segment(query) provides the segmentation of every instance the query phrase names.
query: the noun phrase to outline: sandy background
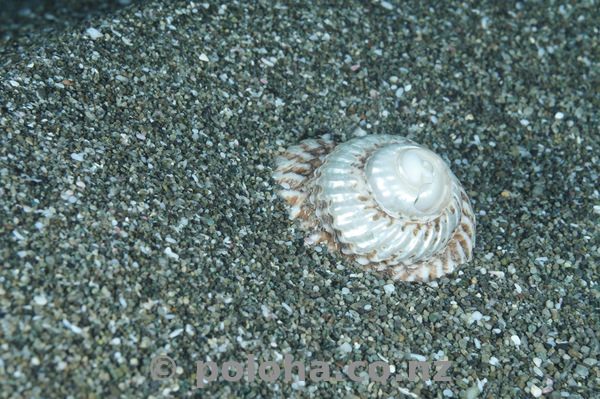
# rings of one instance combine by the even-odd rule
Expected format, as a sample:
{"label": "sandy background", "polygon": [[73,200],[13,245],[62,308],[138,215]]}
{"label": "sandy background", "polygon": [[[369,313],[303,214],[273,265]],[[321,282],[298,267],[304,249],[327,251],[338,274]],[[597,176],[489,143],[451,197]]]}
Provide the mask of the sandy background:
{"label": "sandy background", "polygon": [[[150,397],[203,395],[207,397],[335,397],[512,398],[516,397],[589,398],[599,395],[599,212],[599,10],[594,1],[566,2],[417,2],[267,2],[201,3],[62,3],[3,13],[0,22],[0,397]],[[388,133],[408,136],[444,156],[469,193],[479,222],[475,260],[431,284],[395,284],[323,250],[304,246],[304,234],[289,218],[271,175],[275,156],[302,139],[327,134],[339,141],[350,139],[356,126],[371,134]],[[308,365],[316,360],[330,365],[331,380],[228,382],[221,378],[196,390],[195,361],[240,362],[247,371],[250,353],[260,362],[275,361],[282,365],[286,353]],[[409,361],[452,361],[448,382],[409,380]],[[369,378],[366,369],[359,369],[364,382],[352,382],[344,372],[351,361],[387,362],[394,376],[382,383]],[[174,379],[155,382],[149,372],[152,358],[168,354],[177,364]]]}

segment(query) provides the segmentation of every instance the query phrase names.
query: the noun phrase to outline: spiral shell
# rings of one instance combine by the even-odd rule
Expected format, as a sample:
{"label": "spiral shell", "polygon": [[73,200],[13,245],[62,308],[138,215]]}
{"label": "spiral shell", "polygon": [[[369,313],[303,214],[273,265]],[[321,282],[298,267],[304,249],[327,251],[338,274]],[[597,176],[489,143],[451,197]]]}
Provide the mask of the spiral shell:
{"label": "spiral shell", "polygon": [[428,281],[453,271],[455,267],[470,260],[475,242],[475,218],[467,195],[460,183],[443,160],[433,152],[404,137],[387,135],[371,135],[338,144],[330,140],[318,139],[306,140],[288,149],[277,159],[274,177],[283,189],[279,192],[291,206],[290,219],[301,219],[301,227],[311,233],[305,243],[326,243],[330,249],[354,260],[368,269],[387,272],[392,279],[407,281]]}

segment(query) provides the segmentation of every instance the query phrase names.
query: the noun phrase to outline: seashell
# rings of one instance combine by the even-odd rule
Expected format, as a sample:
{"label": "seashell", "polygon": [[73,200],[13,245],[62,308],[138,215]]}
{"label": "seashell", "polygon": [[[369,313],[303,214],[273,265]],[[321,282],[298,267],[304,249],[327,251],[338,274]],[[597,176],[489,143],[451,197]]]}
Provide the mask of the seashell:
{"label": "seashell", "polygon": [[367,269],[385,272],[394,280],[425,282],[451,272],[459,265],[470,260],[475,242],[475,219],[467,194],[446,163],[436,154],[405,137],[388,135],[371,135],[350,140],[340,144],[324,139],[310,139],[288,149],[277,158],[274,178],[282,187],[280,194],[291,205],[290,219],[300,219],[302,228],[309,232],[305,244],[325,243],[332,250],[352,259]]}

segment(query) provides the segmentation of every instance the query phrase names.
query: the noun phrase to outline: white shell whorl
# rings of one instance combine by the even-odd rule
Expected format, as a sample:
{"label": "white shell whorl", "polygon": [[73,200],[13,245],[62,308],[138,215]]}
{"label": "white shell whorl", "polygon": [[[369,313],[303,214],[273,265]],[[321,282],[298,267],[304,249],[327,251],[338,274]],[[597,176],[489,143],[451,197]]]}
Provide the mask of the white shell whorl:
{"label": "white shell whorl", "polygon": [[355,260],[367,268],[387,271],[393,279],[413,281],[427,281],[452,271],[457,265],[470,260],[475,237],[475,219],[467,196],[457,179],[439,156],[408,139],[400,136],[372,135],[339,144],[326,140],[306,140],[286,151],[278,160],[274,177],[283,187],[281,194],[293,206],[289,217],[301,219],[303,228],[312,232],[307,242],[327,242],[328,246]]}

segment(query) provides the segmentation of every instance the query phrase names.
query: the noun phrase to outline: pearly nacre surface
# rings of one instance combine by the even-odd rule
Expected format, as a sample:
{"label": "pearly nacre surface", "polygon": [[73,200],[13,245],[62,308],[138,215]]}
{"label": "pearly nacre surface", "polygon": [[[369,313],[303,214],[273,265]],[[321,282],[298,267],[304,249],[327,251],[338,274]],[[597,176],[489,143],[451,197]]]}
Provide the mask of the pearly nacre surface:
{"label": "pearly nacre surface", "polygon": [[289,148],[277,159],[274,177],[282,188],[280,194],[290,205],[290,219],[300,219],[302,228],[308,232],[307,244],[324,243],[332,250],[352,259],[367,269],[385,272],[394,280],[411,281],[428,281],[453,271],[457,266],[470,260],[475,242],[475,218],[467,195],[459,181],[442,158],[433,152],[405,137],[388,135],[372,135],[350,140],[339,144],[325,139],[309,139]]}

